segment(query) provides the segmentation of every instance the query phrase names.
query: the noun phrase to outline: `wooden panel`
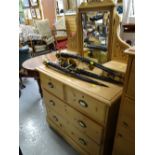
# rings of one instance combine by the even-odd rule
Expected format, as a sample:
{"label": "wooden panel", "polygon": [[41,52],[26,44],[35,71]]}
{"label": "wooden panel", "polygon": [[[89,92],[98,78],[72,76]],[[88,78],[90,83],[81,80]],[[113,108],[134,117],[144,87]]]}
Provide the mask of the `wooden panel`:
{"label": "wooden panel", "polygon": [[68,143],[72,145],[72,147],[76,149],[81,155],[88,155],[90,154],[86,152],[78,145],[64,132],[60,126],[58,126],[51,120],[47,117],[47,122],[49,123],[49,127],[50,126],[60,134]]}
{"label": "wooden panel", "polygon": [[69,32],[76,32],[77,30],[76,19],[76,15],[69,15],[67,16],[66,14],[65,18],[67,29]]}
{"label": "wooden panel", "polygon": [[48,113],[48,117],[53,121],[59,126],[63,128],[63,129],[76,143],[91,155],[97,155],[99,154],[99,150],[100,150],[98,145],[89,138],[79,131],[74,127],[72,125],[68,120],[64,119],[65,118],[61,116],[57,113],[51,109],[48,108],[47,113]]}
{"label": "wooden panel", "polygon": [[121,134],[117,134],[116,136],[114,150],[113,151],[113,155],[134,155],[135,153],[135,144],[133,140],[133,142],[131,141],[127,141]]}
{"label": "wooden panel", "polygon": [[103,103],[96,100],[91,97],[88,96],[81,92],[69,87],[66,87],[66,99],[67,103],[68,103],[72,106],[79,110],[83,113],[87,115],[91,118],[96,121],[102,125],[104,125],[105,121],[105,117],[107,108],[106,104]]}
{"label": "wooden panel", "polygon": [[120,115],[124,115],[124,116],[128,117],[133,120],[135,119],[135,104],[134,100],[129,99],[131,98],[125,97],[124,98],[120,108]]}
{"label": "wooden panel", "polygon": [[59,96],[59,98],[63,99],[64,98],[63,85],[63,84],[58,81],[43,74],[40,74],[41,83],[42,87],[46,89],[52,93]]}
{"label": "wooden panel", "polygon": [[46,107],[51,109],[51,108],[55,111],[60,114],[65,118],[70,120],[70,122],[76,126],[79,130],[91,138],[97,143],[100,144],[102,139],[102,132],[103,128],[102,127],[91,120],[66,104],[62,101],[60,100],[56,97],[52,95],[46,91],[43,91],[44,100],[46,104]]}
{"label": "wooden panel", "polygon": [[132,65],[129,78],[127,90],[127,95],[132,98],[135,98],[135,59],[133,59],[132,64]]}

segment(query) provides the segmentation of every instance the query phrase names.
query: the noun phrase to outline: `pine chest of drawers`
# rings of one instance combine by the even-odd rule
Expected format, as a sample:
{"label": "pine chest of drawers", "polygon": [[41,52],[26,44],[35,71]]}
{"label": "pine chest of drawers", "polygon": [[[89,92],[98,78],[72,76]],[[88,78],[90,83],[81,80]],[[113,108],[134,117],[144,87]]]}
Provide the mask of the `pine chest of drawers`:
{"label": "pine chest of drawers", "polygon": [[112,151],[112,148],[115,131],[116,122],[118,110],[120,99],[122,92],[122,87],[118,86],[109,83],[105,83],[109,86],[108,88],[101,86],[94,85],[68,76],[48,68],[44,66],[40,66],[37,70],[39,71],[42,90],[43,92],[43,97],[47,112],[47,121],[50,126],[55,130],[74,148],[81,154],[86,155],[110,155]]}
{"label": "pine chest of drawers", "polygon": [[113,151],[113,155],[134,155],[135,153],[135,53],[134,49],[129,49],[125,51],[129,56],[126,75],[125,78],[125,82],[123,91],[122,100],[120,106],[119,115],[118,120],[116,133],[114,143]]}

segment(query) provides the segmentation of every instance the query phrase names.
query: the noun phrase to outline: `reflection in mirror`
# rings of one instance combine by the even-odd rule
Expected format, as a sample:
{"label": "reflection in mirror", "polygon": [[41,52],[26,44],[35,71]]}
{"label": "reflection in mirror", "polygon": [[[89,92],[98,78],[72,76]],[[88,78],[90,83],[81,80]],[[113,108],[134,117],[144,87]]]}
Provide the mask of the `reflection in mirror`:
{"label": "reflection in mirror", "polygon": [[107,61],[108,43],[109,28],[110,18],[110,11],[106,10],[104,11],[91,11],[84,13],[82,13],[82,17],[83,35],[83,47],[86,54],[86,56],[88,56],[92,58],[95,58],[97,62],[102,63],[106,62]]}

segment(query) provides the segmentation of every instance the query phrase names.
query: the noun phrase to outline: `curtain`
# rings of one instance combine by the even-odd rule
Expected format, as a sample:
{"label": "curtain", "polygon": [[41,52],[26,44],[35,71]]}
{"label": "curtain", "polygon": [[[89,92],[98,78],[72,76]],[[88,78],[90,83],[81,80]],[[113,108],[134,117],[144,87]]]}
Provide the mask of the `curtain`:
{"label": "curtain", "polygon": [[126,23],[134,23],[134,0],[123,0],[123,18],[122,22],[125,24]]}

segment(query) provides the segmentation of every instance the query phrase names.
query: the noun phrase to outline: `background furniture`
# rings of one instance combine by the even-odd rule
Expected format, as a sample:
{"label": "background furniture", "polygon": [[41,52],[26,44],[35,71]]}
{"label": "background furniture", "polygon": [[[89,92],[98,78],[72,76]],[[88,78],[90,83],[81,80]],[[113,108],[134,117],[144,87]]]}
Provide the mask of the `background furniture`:
{"label": "background furniture", "polygon": [[30,46],[26,45],[19,48],[19,79],[20,77],[19,91],[23,88],[25,88],[25,87],[22,81],[22,77],[27,76],[26,72],[23,70],[22,63],[28,59],[31,58],[31,54],[29,48],[29,47]]}
{"label": "background furniture", "polygon": [[[112,84],[106,83],[109,87],[105,87],[99,86],[85,82],[75,78],[60,73],[52,69],[49,69],[43,65],[37,68],[40,74],[41,83],[43,94],[44,102],[46,106],[47,114],[47,120],[50,126],[54,129],[80,153],[90,155],[108,155],[112,151],[112,147],[117,116],[118,109],[121,95],[122,91],[122,87]],[[55,61],[53,58],[53,62]]]}
{"label": "background furniture", "polygon": [[128,65],[125,79],[125,83],[123,93],[122,100],[120,106],[118,123],[117,124],[117,128],[115,137],[115,141],[113,149],[113,155],[134,155],[135,153],[135,53],[134,49],[129,49],[125,51],[126,52],[124,53],[129,55]]}
{"label": "background furniture", "polygon": [[42,92],[40,82],[39,74],[37,70],[35,69],[38,67],[43,65],[43,62],[45,58],[51,61],[53,61],[57,58],[54,57],[54,59],[51,53],[50,54],[40,55],[42,56],[37,56],[26,61],[24,61],[24,63],[22,65],[24,69],[25,69],[27,73],[27,77],[32,77],[36,80],[37,80],[38,85],[39,87],[39,91],[42,98]]}

